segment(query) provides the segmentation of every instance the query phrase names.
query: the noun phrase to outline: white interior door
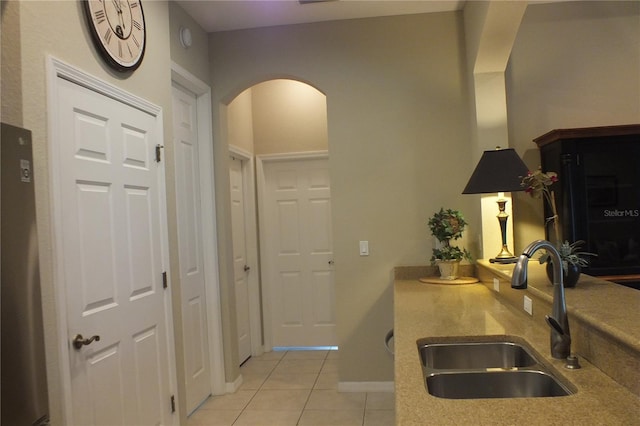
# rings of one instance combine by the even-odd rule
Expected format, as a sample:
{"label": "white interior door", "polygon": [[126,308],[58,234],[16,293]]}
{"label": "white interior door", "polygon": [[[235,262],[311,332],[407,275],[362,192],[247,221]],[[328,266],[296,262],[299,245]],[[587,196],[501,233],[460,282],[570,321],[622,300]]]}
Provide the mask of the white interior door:
{"label": "white interior door", "polygon": [[236,311],[238,340],[239,362],[243,364],[251,355],[251,332],[250,315],[249,284],[248,277],[251,272],[247,258],[245,200],[245,188],[243,176],[243,161],[234,157],[230,157],[230,181],[233,251],[234,277],[234,285],[236,301]]}
{"label": "white interior door", "polygon": [[100,337],[78,349],[68,344],[71,393],[71,410],[69,424],[98,425],[156,425],[172,423],[168,327],[170,323],[169,298],[163,286],[163,273],[167,267],[165,256],[167,249],[162,163],[154,161],[156,144],[162,144],[162,124],[160,118],[63,79],[56,78],[57,106],[53,111],[59,134],[54,149],[56,179],[55,204],[59,226],[60,251],[57,256],[66,303],[69,342],[79,333],[85,338]]}
{"label": "white interior door", "polygon": [[173,119],[176,177],[177,216],[182,304],[183,344],[184,348],[187,412],[191,413],[207,398],[211,395],[211,378],[207,324],[206,282],[203,255],[200,178],[198,157],[199,153],[196,96],[174,83],[173,88]]}
{"label": "white interior door", "polygon": [[264,230],[267,260],[263,265],[266,273],[270,304],[271,330],[271,346],[336,346],[335,321],[335,307],[331,221],[331,206],[328,158],[264,162]]}

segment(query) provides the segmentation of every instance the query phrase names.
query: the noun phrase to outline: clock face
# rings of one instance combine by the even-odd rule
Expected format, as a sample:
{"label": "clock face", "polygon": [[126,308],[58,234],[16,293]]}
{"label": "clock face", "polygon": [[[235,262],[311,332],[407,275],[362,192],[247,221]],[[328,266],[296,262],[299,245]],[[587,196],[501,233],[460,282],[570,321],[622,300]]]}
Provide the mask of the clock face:
{"label": "clock face", "polygon": [[144,16],[140,0],[85,0],[84,4],[90,30],[94,41],[99,51],[111,66],[119,71],[131,71],[137,68],[141,63],[144,55],[146,42],[146,32]]}

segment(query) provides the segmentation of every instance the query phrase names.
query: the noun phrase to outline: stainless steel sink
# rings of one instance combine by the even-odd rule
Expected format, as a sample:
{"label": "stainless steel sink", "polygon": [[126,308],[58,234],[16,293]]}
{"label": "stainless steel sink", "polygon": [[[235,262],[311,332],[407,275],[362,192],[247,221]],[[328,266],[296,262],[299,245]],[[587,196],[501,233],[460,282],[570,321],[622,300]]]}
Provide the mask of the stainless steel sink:
{"label": "stainless steel sink", "polygon": [[427,392],[435,397],[455,399],[496,398],[547,397],[567,396],[573,393],[568,387],[551,374],[549,369],[544,366],[531,348],[519,339],[506,336],[486,336],[466,338],[426,338],[418,340],[417,344]]}
{"label": "stainless steel sink", "polygon": [[533,370],[515,371],[463,372],[451,373],[438,373],[428,376],[426,380],[427,391],[432,395],[442,398],[457,399],[502,398],[537,397],[551,397],[566,396],[572,394],[567,388],[552,376],[542,371]]}
{"label": "stainless steel sink", "polygon": [[532,366],[538,363],[532,354],[524,346],[510,341],[490,342],[467,342],[445,343],[428,343],[419,340],[418,344],[421,360],[424,366],[437,370],[496,368],[506,369]]}

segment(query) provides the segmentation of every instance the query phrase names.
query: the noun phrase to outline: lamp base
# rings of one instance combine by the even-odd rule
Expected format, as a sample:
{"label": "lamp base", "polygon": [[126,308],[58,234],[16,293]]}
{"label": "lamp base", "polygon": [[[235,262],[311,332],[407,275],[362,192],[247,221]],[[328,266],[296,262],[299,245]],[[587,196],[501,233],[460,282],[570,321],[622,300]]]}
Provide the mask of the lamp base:
{"label": "lamp base", "polygon": [[518,258],[514,256],[515,257],[503,258],[493,258],[489,259],[490,264],[491,263],[506,264],[516,263],[518,260]]}
{"label": "lamp base", "polygon": [[501,199],[497,201],[499,209],[499,213],[497,216],[500,225],[502,241],[502,249],[495,258],[490,259],[490,263],[497,263],[504,264],[517,263],[518,258],[511,253],[507,245],[506,231],[507,231],[506,227],[508,216],[505,211],[506,201],[507,200]]}

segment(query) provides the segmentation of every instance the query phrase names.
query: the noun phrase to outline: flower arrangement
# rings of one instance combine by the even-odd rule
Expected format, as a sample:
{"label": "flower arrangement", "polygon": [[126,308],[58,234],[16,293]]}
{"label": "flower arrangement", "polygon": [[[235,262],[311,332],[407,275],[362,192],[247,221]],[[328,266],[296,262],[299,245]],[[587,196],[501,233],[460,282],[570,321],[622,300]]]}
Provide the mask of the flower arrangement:
{"label": "flower arrangement", "polygon": [[559,218],[557,211],[554,192],[550,188],[551,185],[558,181],[557,173],[553,172],[544,172],[540,169],[533,172],[529,171],[529,173],[522,179],[521,186],[525,188],[525,192],[529,194],[534,198],[539,198],[543,197],[548,204],[553,215],[545,220],[545,227],[552,222],[556,245],[561,242],[559,231]]}
{"label": "flower arrangement", "polygon": [[456,210],[442,208],[429,219],[428,224],[432,235],[442,244],[442,248],[434,248],[431,260],[432,264],[439,260],[454,260],[459,261],[464,258],[471,260],[471,254],[466,250],[450,244],[450,240],[456,240],[462,237],[462,232],[467,224],[464,218],[460,212]]}
{"label": "flower arrangement", "polygon": [[[549,188],[559,180],[556,172],[544,172],[540,169],[533,172],[529,172],[521,181],[521,186],[525,188],[525,192],[529,194],[534,198],[543,198],[548,203],[552,216],[545,219],[545,227],[551,222],[553,229],[556,246],[560,255],[565,273],[568,273],[568,264],[576,265],[581,267],[588,266],[589,262],[583,256],[596,256],[596,254],[587,252],[579,251],[579,249],[585,242],[581,240],[571,243],[567,241],[562,242],[559,229],[560,225],[555,200],[555,196],[554,191]],[[540,263],[545,263],[549,258],[549,254],[544,254],[539,259]]]}

